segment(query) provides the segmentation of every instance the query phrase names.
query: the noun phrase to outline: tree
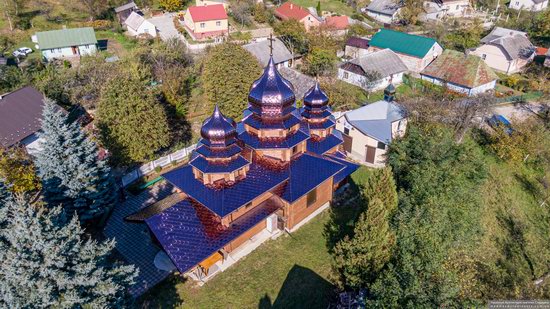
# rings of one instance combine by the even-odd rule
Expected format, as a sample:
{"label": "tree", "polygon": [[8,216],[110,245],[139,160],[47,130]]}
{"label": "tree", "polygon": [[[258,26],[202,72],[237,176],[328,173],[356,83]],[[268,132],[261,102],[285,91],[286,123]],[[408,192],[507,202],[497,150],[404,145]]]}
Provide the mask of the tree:
{"label": "tree", "polygon": [[61,207],[57,207],[48,212],[46,208],[35,207],[22,199],[12,200],[5,205],[8,224],[0,225],[0,307],[20,308],[27,307],[57,307],[70,308],[87,307],[96,308],[124,306],[128,298],[126,294],[127,287],[133,284],[138,270],[133,266],[125,266],[108,260],[115,243],[113,240],[102,243],[86,238],[75,215],[70,221],[65,219]]}
{"label": "tree", "polygon": [[409,25],[415,25],[418,21],[419,16],[423,11],[423,0],[402,0],[403,6],[400,10],[399,15],[400,19],[404,24]]}
{"label": "tree", "polygon": [[164,9],[168,11],[173,12],[179,10],[183,8],[184,1],[182,0],[159,0],[159,6]]}
{"label": "tree", "polygon": [[203,88],[211,107],[217,102],[224,114],[236,120],[242,118],[242,112],[247,106],[248,94],[251,84],[261,75],[261,69],[256,59],[250,53],[240,46],[230,43],[214,46],[205,57],[202,78]]}
{"label": "tree", "polygon": [[290,19],[292,20],[286,20],[275,24],[274,29],[275,33],[279,36],[279,38],[286,46],[292,54],[302,54],[306,53],[309,47],[308,39],[304,25],[298,21]]}
{"label": "tree", "polygon": [[362,98],[366,97],[365,91],[361,88],[334,78],[332,77],[325,77],[320,79],[322,88],[325,91],[329,98],[329,103],[335,111],[345,111],[353,109],[360,107],[363,103]]}
{"label": "tree", "polygon": [[305,70],[307,74],[316,76],[323,75],[329,75],[334,71],[335,65],[337,59],[336,54],[334,54],[332,50],[322,49],[323,48],[314,47],[308,54],[305,59]]}
{"label": "tree", "polygon": [[252,15],[253,13],[254,7],[254,3],[250,1],[239,1],[237,2],[232,4],[231,9],[231,13],[234,18],[241,24],[241,27],[247,26],[251,24],[253,19]]}
{"label": "tree", "polygon": [[152,158],[155,153],[170,144],[170,133],[166,113],[157,96],[144,82],[133,76],[124,73],[118,77],[109,81],[103,89],[98,110],[98,126],[101,132],[102,141],[112,153],[117,163],[142,162]]}
{"label": "tree", "polygon": [[372,90],[372,89],[382,77],[382,76],[378,71],[370,70],[365,71],[365,72],[361,83],[363,88],[368,91]]}
{"label": "tree", "polygon": [[116,200],[116,190],[114,182],[110,174],[110,170],[105,161],[99,160],[97,146],[81,130],[78,122],[69,122],[67,115],[49,99],[44,107],[42,129],[40,136],[43,140],[41,144],[43,149],[37,154],[36,163],[43,182],[43,190],[45,198],[53,207],[61,203],[69,214],[76,212],[82,221],[88,220],[99,217],[112,206]]}
{"label": "tree", "polygon": [[486,115],[489,109],[492,105],[494,101],[494,97],[491,95],[486,95],[482,94],[477,96],[462,99],[457,102],[453,102],[454,108],[452,108],[452,124],[454,125],[455,139],[456,143],[461,143],[468,129],[469,129],[476,124],[475,118],[478,117],[485,118]]}
{"label": "tree", "polygon": [[39,190],[41,186],[40,181],[36,174],[35,167],[32,160],[26,152],[24,148],[17,147],[13,147],[9,149],[0,149],[0,178],[4,179],[6,183],[10,184],[11,190],[16,193],[24,193]]}
{"label": "tree", "polygon": [[107,1],[101,0],[79,0],[82,5],[84,5],[85,9],[86,9],[91,21],[92,21],[96,18],[106,10],[107,10],[109,6]]}
{"label": "tree", "polygon": [[267,9],[263,3],[256,3],[253,10],[254,20],[258,23],[263,24],[269,22],[271,17],[272,17]]}
{"label": "tree", "polygon": [[534,40],[534,43],[538,43],[547,46],[550,42],[550,10],[546,9],[536,15],[534,19],[530,20],[533,22],[529,28],[529,32],[530,38]]}
{"label": "tree", "polygon": [[0,0],[0,8],[9,24],[10,31],[14,31],[15,26],[18,22],[23,9],[27,2],[26,0]]}
{"label": "tree", "polygon": [[320,1],[318,1],[316,7],[316,11],[318,16],[322,16],[321,5]]}
{"label": "tree", "polygon": [[11,37],[4,35],[0,35],[0,56],[1,56],[8,50],[15,45],[15,43]]}
{"label": "tree", "polygon": [[16,89],[20,88],[25,85],[29,83],[29,76],[23,72],[15,66],[9,65],[4,66],[0,66],[0,93],[5,93],[10,92]]}

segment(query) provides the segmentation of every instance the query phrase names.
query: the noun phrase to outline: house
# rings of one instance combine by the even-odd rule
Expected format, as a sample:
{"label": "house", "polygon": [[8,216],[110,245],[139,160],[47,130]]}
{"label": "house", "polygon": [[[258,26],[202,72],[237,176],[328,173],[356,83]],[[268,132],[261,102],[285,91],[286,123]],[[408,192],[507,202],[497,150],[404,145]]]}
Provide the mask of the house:
{"label": "house", "polygon": [[535,58],[535,48],[528,38],[525,32],[518,31],[499,27],[495,27],[487,36],[481,39],[482,45],[471,50],[471,53],[481,58],[492,68],[498,71],[508,74],[512,74],[520,71]]}
{"label": "house", "polygon": [[395,88],[391,83],[384,91],[384,99],[345,113],[344,115],[337,119],[336,129],[343,132],[344,146],[344,150],[349,157],[365,165],[375,167],[381,167],[385,165],[388,146],[394,139],[401,137],[405,134],[408,121],[407,120],[405,111],[401,106],[394,102]]}
{"label": "house", "polygon": [[192,6],[188,8],[184,16],[184,25],[186,30],[194,40],[203,40],[223,37],[227,36],[229,31],[228,22],[228,17],[223,4],[214,4],[216,5],[200,6]]}
{"label": "house", "polygon": [[19,145],[25,146],[28,153],[33,154],[40,150],[40,142],[37,133],[41,128],[42,113],[44,105],[44,95],[32,87],[28,86],[0,96],[0,146],[7,148]]}
{"label": "house", "polygon": [[346,41],[344,51],[344,56],[347,58],[352,58],[350,59],[362,57],[368,53],[369,44],[369,40],[365,38],[358,37],[352,36]]}
{"label": "house", "polygon": [[282,4],[282,5],[275,9],[274,15],[278,18],[282,20],[296,20],[303,24],[307,32],[308,31],[313,28],[320,26],[322,22],[317,16],[313,14],[308,10],[289,1]]}
{"label": "house", "polygon": [[127,28],[128,34],[131,36],[140,36],[145,35],[153,37],[157,37],[157,32],[156,28],[152,23],[148,21],[142,16],[134,12],[132,12],[125,21],[124,24]]}
{"label": "house", "polygon": [[195,280],[204,282],[231,265],[268,239],[285,231],[291,233],[329,207],[335,190],[345,183],[348,176],[359,166],[347,160],[345,154],[338,150],[342,142],[341,133],[335,129],[335,120],[328,105],[328,98],[317,83],[303,97],[304,107],[300,109],[295,108],[296,98],[291,84],[280,75],[271,58],[262,74],[251,86],[248,97],[249,106],[244,112],[244,119],[238,123],[227,117],[216,107],[212,115],[202,123],[201,138],[188,163],[161,175],[168,186],[174,188],[169,195],[125,218],[130,221],[147,225],[151,235],[166,253],[178,272]]}
{"label": "house", "polygon": [[323,27],[333,35],[336,36],[343,36],[347,34],[349,26],[350,26],[350,19],[348,16],[342,15],[340,16],[329,16],[325,18],[324,22]]}
{"label": "house", "polygon": [[115,8],[115,13],[120,24],[124,24],[125,20],[129,17],[132,12],[139,12],[139,10],[136,4],[133,1],[128,3],[121,6]]}
{"label": "house", "polygon": [[94,29],[90,27],[80,28],[65,29],[41,32],[36,33],[32,38],[33,42],[37,43],[37,48],[41,50],[42,55],[47,61],[69,57],[78,57],[88,55],[94,55],[97,51],[97,40],[95,34]]}
{"label": "house", "polygon": [[[385,49],[377,51],[344,63],[338,68],[338,79],[355,85],[363,88],[368,91],[375,91],[386,88],[391,83],[395,85],[402,84],[403,74],[409,70],[403,62],[394,52],[389,49]],[[371,79],[376,76],[376,80]]]}
{"label": "house", "polygon": [[509,4],[509,8],[517,10],[539,11],[541,11],[545,10],[548,6],[548,0],[511,0]]}
{"label": "house", "polygon": [[[273,44],[272,57],[275,63],[278,68],[285,67],[291,67],[293,64],[294,56],[280,39],[274,37]],[[260,65],[265,66],[268,64],[270,57],[270,40],[260,41],[243,45],[243,47],[255,57],[259,60]]]}
{"label": "house", "polygon": [[289,81],[294,87],[295,96],[298,98],[303,98],[306,93],[316,84],[316,80],[312,77],[308,75],[304,74],[297,70],[292,68],[283,66],[278,69],[283,78]]}
{"label": "house", "polygon": [[405,64],[411,72],[419,73],[421,71],[430,63],[442,53],[443,49],[437,41],[431,38],[401,32],[387,29],[382,29],[374,35],[369,43],[370,44],[369,51],[370,52],[376,51],[388,48],[397,54]]}
{"label": "house", "polygon": [[196,6],[207,6],[211,5],[222,4],[227,11],[228,6],[228,2],[225,0],[196,0]]}
{"label": "house", "polygon": [[438,85],[444,86],[453,91],[471,96],[486,92],[495,88],[498,77],[494,71],[480,58],[475,56],[452,50],[445,50],[442,55],[435,60],[425,69],[420,74],[422,79]]}
{"label": "house", "polygon": [[453,18],[469,16],[473,13],[473,8],[472,8],[469,0],[434,0],[432,1],[425,1],[423,5],[425,13],[421,17],[423,21],[436,20],[440,20],[446,18]]}
{"label": "house", "polygon": [[402,6],[403,6],[401,2],[397,0],[373,0],[366,8],[365,10],[368,16],[382,23],[389,24],[398,21],[399,17],[399,13]]}

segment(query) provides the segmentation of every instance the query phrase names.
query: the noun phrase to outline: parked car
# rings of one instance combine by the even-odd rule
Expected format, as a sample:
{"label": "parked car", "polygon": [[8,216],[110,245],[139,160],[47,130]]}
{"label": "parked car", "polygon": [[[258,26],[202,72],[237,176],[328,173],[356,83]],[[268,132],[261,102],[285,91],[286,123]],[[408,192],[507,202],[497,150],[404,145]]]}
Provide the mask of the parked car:
{"label": "parked car", "polygon": [[33,52],[33,51],[31,48],[27,47],[23,47],[19,48],[13,52],[13,56],[16,57],[24,57]]}
{"label": "parked car", "polygon": [[487,123],[494,129],[496,129],[500,127],[504,128],[505,132],[510,135],[514,131],[510,122],[507,118],[502,115],[498,114],[494,114],[494,115],[487,119]]}

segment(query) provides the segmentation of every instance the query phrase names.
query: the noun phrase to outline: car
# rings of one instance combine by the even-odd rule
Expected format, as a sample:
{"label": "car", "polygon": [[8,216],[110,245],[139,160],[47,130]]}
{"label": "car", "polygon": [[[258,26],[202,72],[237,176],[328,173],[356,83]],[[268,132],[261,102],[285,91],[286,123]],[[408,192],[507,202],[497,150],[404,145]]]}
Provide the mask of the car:
{"label": "car", "polygon": [[514,130],[510,122],[507,118],[502,115],[498,114],[494,114],[489,118],[487,120],[488,124],[494,129],[496,130],[497,128],[502,127],[508,135],[512,134]]}
{"label": "car", "polygon": [[23,47],[19,48],[13,52],[13,56],[16,57],[24,57],[33,52],[34,51],[30,48],[26,47]]}

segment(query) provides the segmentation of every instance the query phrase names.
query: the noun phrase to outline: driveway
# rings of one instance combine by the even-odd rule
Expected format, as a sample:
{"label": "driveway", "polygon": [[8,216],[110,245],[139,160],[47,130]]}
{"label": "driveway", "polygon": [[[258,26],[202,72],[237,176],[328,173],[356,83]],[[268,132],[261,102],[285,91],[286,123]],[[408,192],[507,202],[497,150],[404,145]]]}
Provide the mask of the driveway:
{"label": "driveway", "polygon": [[184,40],[184,37],[178,31],[175,27],[173,21],[174,15],[169,13],[160,16],[156,16],[148,19],[151,23],[155,25],[159,32],[160,38],[164,41],[168,40],[175,37],[181,39],[179,40]]}
{"label": "driveway", "polygon": [[493,108],[493,113],[502,115],[508,119],[524,120],[529,117],[542,110],[542,104],[538,103],[533,103],[515,104],[509,103],[511,104],[499,105]]}

